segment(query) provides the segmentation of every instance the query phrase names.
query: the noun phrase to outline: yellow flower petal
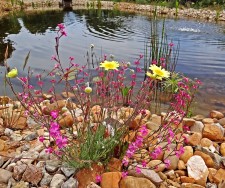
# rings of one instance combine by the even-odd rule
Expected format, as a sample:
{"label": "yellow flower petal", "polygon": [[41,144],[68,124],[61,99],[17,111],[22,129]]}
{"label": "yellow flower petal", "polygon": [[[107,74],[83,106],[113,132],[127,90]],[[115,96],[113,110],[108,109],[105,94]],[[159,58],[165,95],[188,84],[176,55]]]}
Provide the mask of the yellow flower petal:
{"label": "yellow flower petal", "polygon": [[15,68],[13,69],[9,72],[6,74],[6,77],[10,78],[14,78],[18,76],[18,70]]}
{"label": "yellow flower petal", "polygon": [[117,70],[118,66],[119,68],[119,63],[116,61],[107,61],[105,60],[104,62],[100,63],[100,67],[104,68],[106,70]]}
{"label": "yellow flower petal", "polygon": [[150,77],[152,79],[156,79],[156,76],[149,72],[147,72],[146,75]]}
{"label": "yellow flower petal", "polygon": [[158,66],[154,64],[155,65],[151,65],[149,68],[151,71],[152,69],[153,76],[154,74],[157,78],[158,79],[162,80],[162,78],[168,78],[170,75],[170,73],[160,66],[158,68]]}

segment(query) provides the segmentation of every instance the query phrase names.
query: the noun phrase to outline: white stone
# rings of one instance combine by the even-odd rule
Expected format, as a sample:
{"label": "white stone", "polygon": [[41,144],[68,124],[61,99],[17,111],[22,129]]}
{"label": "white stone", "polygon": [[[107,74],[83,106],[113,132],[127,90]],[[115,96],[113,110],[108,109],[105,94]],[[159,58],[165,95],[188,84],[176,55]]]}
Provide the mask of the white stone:
{"label": "white stone", "polygon": [[40,183],[41,187],[42,186],[46,185],[47,187],[49,185],[53,177],[54,176],[49,175],[48,173],[44,173],[44,175]]}
{"label": "white stone", "polygon": [[197,132],[202,134],[203,128],[204,128],[204,124],[200,121],[196,121],[193,126],[190,127],[190,131],[195,132]]}
{"label": "white stone", "polygon": [[188,160],[187,165],[188,176],[193,178],[195,179],[197,184],[204,186],[206,185],[206,181],[209,173],[208,169],[204,161],[201,156],[196,155],[194,156],[193,156]]}
{"label": "white stone", "polygon": [[8,183],[8,181],[12,176],[12,172],[10,172],[4,169],[0,169],[0,183]]}
{"label": "white stone", "polygon": [[61,188],[78,188],[78,181],[75,179],[71,177],[71,178],[66,181],[66,182],[62,184]]}
{"label": "white stone", "polygon": [[62,184],[63,184],[66,179],[66,177],[64,175],[60,174],[55,174],[52,179],[51,183],[50,184],[50,188],[60,188]]}

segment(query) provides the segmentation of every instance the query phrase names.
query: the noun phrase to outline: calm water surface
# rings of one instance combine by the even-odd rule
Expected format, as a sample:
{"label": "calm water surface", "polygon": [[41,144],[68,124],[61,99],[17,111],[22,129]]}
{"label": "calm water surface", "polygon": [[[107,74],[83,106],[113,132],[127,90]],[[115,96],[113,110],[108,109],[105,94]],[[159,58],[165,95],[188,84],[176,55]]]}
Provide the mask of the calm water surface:
{"label": "calm water surface", "polygon": [[[82,64],[86,63],[86,55],[91,43],[95,45],[95,52],[98,57],[113,54],[118,61],[128,61],[133,62],[139,55],[144,53],[144,47],[150,36],[151,23],[152,17],[105,10],[76,10],[71,12],[51,11],[26,15],[22,13],[11,15],[6,18],[0,19],[0,61],[2,64],[5,48],[8,43],[10,55],[8,59],[9,64],[18,68],[21,74],[26,74],[22,72],[22,66],[27,53],[31,51],[29,61],[29,65],[37,72],[51,68],[54,63],[50,60],[54,52],[56,29],[57,23],[65,23],[68,36],[61,39],[61,43],[60,52],[64,65],[67,65],[69,56],[74,56],[76,63]],[[173,41],[175,44],[180,43],[180,50],[177,71],[181,72],[193,78],[200,78],[204,84],[198,96],[198,105],[195,106],[198,113],[206,114],[209,109],[217,109],[225,112],[225,25],[212,23],[194,21],[192,20],[182,20],[166,19],[165,23],[168,39]],[[163,20],[159,20],[159,28],[162,27]],[[4,94],[2,88],[0,94]],[[2,73],[0,76],[2,81]],[[3,66],[0,70],[3,71]]]}

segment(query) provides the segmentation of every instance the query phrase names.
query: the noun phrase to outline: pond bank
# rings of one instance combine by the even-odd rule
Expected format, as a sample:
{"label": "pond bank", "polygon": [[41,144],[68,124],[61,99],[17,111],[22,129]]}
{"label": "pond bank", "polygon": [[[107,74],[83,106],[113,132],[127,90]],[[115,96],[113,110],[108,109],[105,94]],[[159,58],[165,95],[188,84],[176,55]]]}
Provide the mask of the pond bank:
{"label": "pond bank", "polygon": [[[117,9],[121,11],[141,13],[148,14],[154,14],[155,10],[157,10],[157,14],[163,16],[168,17],[185,18],[193,18],[202,20],[215,21],[225,22],[225,10],[221,11],[212,10],[206,9],[181,8],[179,8],[176,12],[176,8],[171,8],[159,6],[149,5],[145,5],[130,3],[123,2],[101,1],[101,7],[104,9]],[[50,0],[46,1],[40,0],[39,1],[25,0],[23,2],[23,4],[19,4],[12,6],[12,4],[2,0],[0,0],[0,16],[4,15],[10,12],[16,10],[20,10],[21,8],[24,10],[37,10],[54,9],[59,8],[59,4],[62,2],[58,0]],[[95,6],[99,3],[97,1],[83,0],[77,0],[72,3],[74,9],[76,9],[78,5],[84,8],[87,8],[88,3],[90,8],[91,7]],[[176,13],[177,11],[177,15],[176,17]]]}

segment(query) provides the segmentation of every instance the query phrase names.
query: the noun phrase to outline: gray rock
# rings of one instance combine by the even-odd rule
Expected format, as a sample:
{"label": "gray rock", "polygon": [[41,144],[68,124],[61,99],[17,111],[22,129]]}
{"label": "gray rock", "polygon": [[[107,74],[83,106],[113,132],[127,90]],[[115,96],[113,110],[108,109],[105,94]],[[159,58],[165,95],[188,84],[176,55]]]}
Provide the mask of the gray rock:
{"label": "gray rock", "polygon": [[41,143],[39,145],[34,148],[33,147],[33,151],[40,152],[46,147]]}
{"label": "gray rock", "polygon": [[42,186],[46,185],[47,187],[49,185],[53,177],[54,176],[49,175],[48,173],[44,173],[44,175],[40,183],[41,187]]}
{"label": "gray rock", "polygon": [[75,179],[71,177],[71,178],[66,181],[66,182],[62,184],[61,188],[78,188],[78,181]]}
{"label": "gray rock", "polygon": [[0,167],[3,165],[5,161],[6,161],[4,157],[0,156]]}
{"label": "gray rock", "polygon": [[14,132],[14,131],[8,128],[6,128],[4,132],[5,135],[7,136],[11,136]]}
{"label": "gray rock", "polygon": [[43,172],[45,172],[45,161],[39,161],[36,165],[37,168],[42,169]]}
{"label": "gray rock", "polygon": [[160,177],[154,170],[146,169],[141,169],[142,174],[153,183],[157,185],[160,185],[163,181]]}
{"label": "gray rock", "polygon": [[13,172],[13,170],[16,165],[16,163],[12,163],[8,165],[6,169],[7,170],[11,172]]}
{"label": "gray rock", "polygon": [[190,127],[190,131],[195,132],[197,132],[202,134],[203,128],[204,128],[204,124],[200,121],[196,121],[193,126]]}
{"label": "gray rock", "polygon": [[26,143],[28,144],[24,144],[21,149],[21,152],[26,151],[28,151],[30,148],[30,144]]}
{"label": "gray rock", "polygon": [[[156,185],[160,185],[163,181],[160,177],[155,171],[150,169],[144,168],[142,166],[134,164],[134,166],[130,166],[128,169],[128,175],[134,176],[137,177],[143,177],[148,179],[153,183]],[[140,167],[141,173],[137,173],[135,169],[136,167]]]}
{"label": "gray rock", "polygon": [[14,141],[20,141],[24,138],[19,134],[12,133],[14,134],[10,135],[10,138]]}
{"label": "gray rock", "polygon": [[30,164],[33,163],[34,160],[38,159],[39,155],[39,154],[40,153],[36,152],[30,150],[29,152],[24,152],[22,153],[23,157],[22,157],[21,161],[26,164]]}
{"label": "gray rock", "polygon": [[50,158],[50,154],[46,153],[45,149],[44,149],[40,152],[39,157],[39,159],[49,160]]}
{"label": "gray rock", "polygon": [[63,166],[62,165],[61,170],[66,177],[69,177],[75,173],[76,169],[69,167]]}
{"label": "gray rock", "polygon": [[66,179],[66,177],[64,175],[60,174],[55,174],[52,179],[50,184],[50,188],[60,188],[62,184],[63,184]]}
{"label": "gray rock", "polygon": [[206,188],[217,188],[217,185],[212,183],[207,183],[206,186]]}
{"label": "gray rock", "polygon": [[8,183],[8,181],[12,176],[12,172],[8,171],[9,170],[1,169],[0,167],[0,183]]}
{"label": "gray rock", "polygon": [[16,184],[16,181],[11,177],[8,181],[8,183],[7,188],[11,188],[12,186]]}
{"label": "gray rock", "polygon": [[59,160],[47,160],[46,163],[46,167],[45,168],[47,172],[52,173],[57,171],[60,165],[61,164]]}
{"label": "gray rock", "polygon": [[22,165],[18,165],[14,167],[13,174],[13,178],[18,181],[21,180],[22,176],[25,171],[27,167],[27,165],[25,164],[20,164]]}
{"label": "gray rock", "polygon": [[38,136],[39,135],[35,132],[33,133],[32,133],[24,137],[26,138],[23,138],[27,141],[31,141],[37,138]]}
{"label": "gray rock", "polygon": [[90,184],[88,184],[87,188],[102,188],[93,182],[90,182]]}
{"label": "gray rock", "polygon": [[29,183],[27,182],[21,181],[17,183],[14,183],[16,184],[11,187],[13,188],[29,188]]}
{"label": "gray rock", "polygon": [[195,150],[198,151],[200,151],[208,155],[213,159],[214,163],[214,168],[219,169],[220,167],[221,161],[222,163],[222,158],[219,154],[211,152],[209,149],[199,146],[196,146]]}

